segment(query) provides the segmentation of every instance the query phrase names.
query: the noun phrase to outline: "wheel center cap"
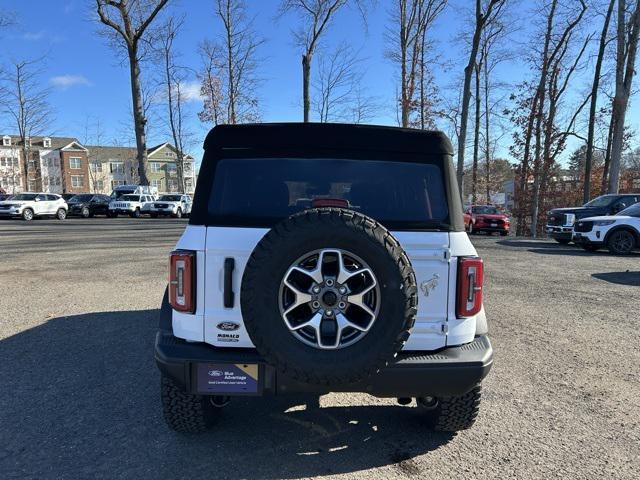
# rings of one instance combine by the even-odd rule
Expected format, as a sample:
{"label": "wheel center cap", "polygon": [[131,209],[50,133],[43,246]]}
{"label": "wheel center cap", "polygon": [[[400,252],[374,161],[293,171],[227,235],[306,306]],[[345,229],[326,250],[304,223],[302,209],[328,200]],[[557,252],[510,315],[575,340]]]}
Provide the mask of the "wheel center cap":
{"label": "wheel center cap", "polygon": [[336,305],[338,298],[335,292],[331,291],[328,291],[323,294],[322,299],[323,303],[329,307],[332,307]]}

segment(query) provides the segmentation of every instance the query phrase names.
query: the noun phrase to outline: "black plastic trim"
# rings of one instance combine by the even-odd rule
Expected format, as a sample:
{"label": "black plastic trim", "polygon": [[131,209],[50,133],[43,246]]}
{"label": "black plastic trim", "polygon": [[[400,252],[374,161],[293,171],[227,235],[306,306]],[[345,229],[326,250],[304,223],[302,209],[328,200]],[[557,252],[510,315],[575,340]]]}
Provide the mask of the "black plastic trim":
{"label": "black plastic trim", "polygon": [[262,370],[263,394],[316,393],[324,393],[332,391],[355,392],[363,392],[382,397],[452,396],[466,394],[489,373],[493,362],[493,350],[487,335],[476,337],[473,342],[464,345],[445,348],[435,352],[400,352],[393,362],[377,374],[364,381],[348,385],[333,386],[329,385],[318,386],[298,382],[278,373],[253,349],[219,348],[203,343],[189,343],[175,337],[169,332],[161,331],[156,335],[155,354],[156,363],[163,374],[170,377],[191,393],[196,393],[194,374],[197,363],[257,363]]}
{"label": "black plastic trim", "polygon": [[234,294],[232,281],[233,277],[233,272],[235,268],[235,259],[231,257],[226,257],[224,263],[224,273],[223,300],[225,308],[234,308]]}

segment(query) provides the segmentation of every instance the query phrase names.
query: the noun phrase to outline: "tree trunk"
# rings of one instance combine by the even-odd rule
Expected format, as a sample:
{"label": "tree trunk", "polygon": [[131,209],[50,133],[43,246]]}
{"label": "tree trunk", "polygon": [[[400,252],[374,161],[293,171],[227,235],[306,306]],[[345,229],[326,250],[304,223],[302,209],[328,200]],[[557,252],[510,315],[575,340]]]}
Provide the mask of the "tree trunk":
{"label": "tree trunk", "polygon": [[485,95],[484,97],[485,103],[484,107],[485,111],[485,156],[486,170],[485,174],[486,184],[486,197],[488,202],[490,198],[490,121],[489,98],[489,89],[490,91],[489,82],[488,55],[485,56],[484,69],[484,87]]}
{"label": "tree trunk", "polygon": [[303,98],[304,120],[305,123],[309,122],[310,104],[310,83],[311,63],[312,57],[308,54],[302,56],[303,83]]}
{"label": "tree trunk", "polygon": [[469,107],[471,95],[471,78],[475,66],[480,40],[480,35],[484,26],[485,18],[482,14],[481,9],[481,0],[476,0],[476,20],[475,29],[472,41],[472,46],[468,62],[464,70],[464,82],[462,98],[461,120],[459,140],[458,141],[457,176],[458,184],[462,192],[462,181],[464,170],[464,161],[466,142],[466,134],[468,122]]}
{"label": "tree trunk", "polygon": [[146,134],[145,129],[146,125],[146,121],[143,104],[140,77],[140,69],[137,48],[129,47],[129,58],[131,81],[131,89],[133,105],[134,125],[136,140],[138,169],[139,185],[149,185],[149,181],[146,174],[147,161],[146,140]]}
{"label": "tree trunk", "polygon": [[[616,89],[613,101],[612,116],[614,120],[614,129],[612,138],[608,193],[618,193],[619,189],[620,167],[623,147],[624,131],[626,112],[631,91],[632,81],[634,74],[636,54],[640,27],[640,0],[637,0],[635,8],[631,16],[628,27],[625,20],[625,0],[618,0],[617,58],[616,63]],[[629,33],[628,40],[626,34],[627,30]]]}
{"label": "tree trunk", "polygon": [[231,1],[228,0],[226,4],[226,19],[225,23],[226,29],[227,52],[228,86],[229,91],[228,118],[230,124],[237,124],[236,115],[236,92],[235,75],[233,61],[233,40],[232,35],[234,28],[232,24],[231,9]]}
{"label": "tree trunk", "polygon": [[601,73],[601,69],[606,48],[608,29],[614,6],[616,0],[610,0],[600,37],[598,53],[594,72],[594,76],[591,93],[591,98],[588,127],[587,146],[586,150],[584,180],[583,197],[583,203],[587,203],[590,199],[591,195],[591,179],[595,125],[597,102]]}
{"label": "tree trunk", "polygon": [[612,114],[610,121],[608,131],[604,162],[600,193],[603,194],[607,189],[608,181],[608,177],[611,155],[611,148],[612,138],[614,127],[614,119]]}
{"label": "tree trunk", "polygon": [[472,178],[472,203],[477,203],[477,178],[478,166],[480,134],[480,108],[481,104],[480,95],[480,66],[476,64],[475,71],[475,115],[474,136],[473,155]]}

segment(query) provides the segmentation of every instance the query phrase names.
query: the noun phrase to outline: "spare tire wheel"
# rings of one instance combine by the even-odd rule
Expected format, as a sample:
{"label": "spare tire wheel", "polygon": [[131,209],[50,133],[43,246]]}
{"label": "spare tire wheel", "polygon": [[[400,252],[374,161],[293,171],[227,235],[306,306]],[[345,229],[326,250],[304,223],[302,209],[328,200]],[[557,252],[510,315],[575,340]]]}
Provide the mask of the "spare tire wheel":
{"label": "spare tire wheel", "polygon": [[242,280],[241,307],[245,326],[253,343],[265,360],[287,376],[301,382],[326,386],[355,383],[374,374],[386,365],[405,344],[415,320],[417,300],[415,275],[407,256],[397,241],[386,228],[371,218],[351,210],[334,208],[318,208],[305,211],[285,219],[266,234],[257,245],[247,263]]}

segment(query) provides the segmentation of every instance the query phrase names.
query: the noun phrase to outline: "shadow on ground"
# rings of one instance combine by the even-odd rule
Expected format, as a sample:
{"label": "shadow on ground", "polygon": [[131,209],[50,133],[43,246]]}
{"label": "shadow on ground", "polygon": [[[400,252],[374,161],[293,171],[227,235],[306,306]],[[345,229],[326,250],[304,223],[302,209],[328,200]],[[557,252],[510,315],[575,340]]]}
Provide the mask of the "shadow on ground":
{"label": "shadow on ground", "polygon": [[634,286],[640,286],[640,271],[636,272],[628,271],[623,272],[614,272],[598,273],[592,274],[592,277],[601,280],[611,283],[623,285]]}
{"label": "shadow on ground", "polygon": [[168,431],[162,419],[159,398],[159,374],[153,362],[153,341],[157,323],[157,310],[95,313],[51,319],[42,325],[0,341],[0,439],[0,469],[4,478],[201,478],[213,476],[228,479],[253,478],[291,478],[360,471],[384,465],[393,465],[401,474],[412,475],[419,473],[414,457],[436,449],[452,439],[451,435],[429,433],[417,410],[409,407],[367,406],[317,408],[317,397],[278,397],[235,400],[228,406],[215,429],[205,435],[187,436]]}

